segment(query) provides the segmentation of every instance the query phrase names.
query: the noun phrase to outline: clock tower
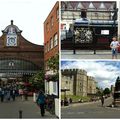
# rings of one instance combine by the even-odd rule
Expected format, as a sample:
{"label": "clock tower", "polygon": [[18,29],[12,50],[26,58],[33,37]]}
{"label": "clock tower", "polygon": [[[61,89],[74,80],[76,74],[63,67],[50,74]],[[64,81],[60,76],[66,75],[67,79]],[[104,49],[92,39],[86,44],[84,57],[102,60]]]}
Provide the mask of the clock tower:
{"label": "clock tower", "polygon": [[6,30],[1,31],[6,34],[5,41],[5,46],[8,47],[17,47],[19,44],[19,40],[18,42],[19,38],[18,40],[19,36],[19,34],[23,31],[19,30],[19,28],[17,26],[13,25],[13,20],[11,20],[11,25],[8,26],[4,29]]}
{"label": "clock tower", "polygon": [[11,24],[6,27],[6,28],[2,30],[2,36],[0,36],[0,85],[4,85],[4,83],[9,83],[22,82],[29,83],[29,78],[33,76],[35,74],[41,70],[43,70],[44,66],[44,46],[42,45],[37,45],[24,38],[21,34],[22,31],[15,25],[13,24],[13,20],[11,20]]}

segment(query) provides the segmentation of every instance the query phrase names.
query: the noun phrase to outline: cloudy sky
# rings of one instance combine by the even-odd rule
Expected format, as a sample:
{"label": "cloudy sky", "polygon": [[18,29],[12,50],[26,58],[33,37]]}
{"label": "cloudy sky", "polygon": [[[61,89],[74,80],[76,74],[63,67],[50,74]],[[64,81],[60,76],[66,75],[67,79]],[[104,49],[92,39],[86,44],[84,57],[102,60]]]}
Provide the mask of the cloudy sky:
{"label": "cloudy sky", "polygon": [[61,64],[61,69],[68,69],[75,68],[82,69],[86,70],[88,75],[91,76],[95,77],[96,81],[98,82],[98,86],[103,88],[107,87],[111,87],[109,86],[114,85],[117,77],[120,76],[120,61],[90,61],[86,60],[88,61],[84,61],[80,60],[82,61],[62,61]]}
{"label": "cloudy sky", "polygon": [[2,34],[1,30],[5,29],[6,26],[9,25],[11,20],[14,20],[14,24],[18,26],[19,28],[19,29],[23,30],[22,35],[28,40],[34,43],[39,44],[43,44],[44,39],[43,28],[43,24],[46,18],[50,12],[56,2],[56,0],[0,0],[0,37]]}

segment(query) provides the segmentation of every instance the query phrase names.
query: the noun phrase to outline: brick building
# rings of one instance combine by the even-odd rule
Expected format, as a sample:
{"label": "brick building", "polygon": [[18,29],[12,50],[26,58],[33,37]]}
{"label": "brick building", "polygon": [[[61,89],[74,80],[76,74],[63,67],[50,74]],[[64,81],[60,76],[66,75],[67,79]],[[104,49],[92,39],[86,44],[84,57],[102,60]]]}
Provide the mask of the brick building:
{"label": "brick building", "polygon": [[97,91],[96,90],[96,82],[94,77],[90,76],[88,76],[86,71],[81,69],[64,69],[66,70],[62,70],[61,75],[61,89],[64,90],[66,89],[67,90],[66,93],[68,95],[79,95],[84,96],[91,95],[95,95]]}
{"label": "brick building", "polygon": [[[48,60],[52,58],[57,56],[59,53],[59,2],[56,2],[56,3],[47,17],[44,23],[44,62],[45,74],[48,78],[48,76],[52,76],[56,74],[58,73],[54,71],[49,68],[47,64]],[[48,81],[49,80],[45,79],[45,92],[49,97],[54,98],[53,101],[55,105],[54,108],[55,106],[55,112],[56,116],[59,116],[58,108],[59,102],[59,80],[54,80],[52,79]]]}
{"label": "brick building", "polygon": [[2,32],[3,33],[1,37],[0,38],[0,76],[1,80],[3,78],[9,79],[12,78],[15,80],[21,80],[28,79],[25,77],[28,77],[34,74],[40,70],[44,68],[44,51],[44,47],[41,45],[36,45],[32,43],[27,40],[21,35],[22,31],[15,25],[14,25],[12,20],[11,19],[11,24],[6,27]]}
{"label": "brick building", "polygon": [[45,63],[46,63],[48,59],[56,55],[57,53],[58,55],[59,47],[59,2],[56,2],[56,3],[46,19],[44,23],[44,47],[45,45],[44,50],[45,51],[44,54]]}

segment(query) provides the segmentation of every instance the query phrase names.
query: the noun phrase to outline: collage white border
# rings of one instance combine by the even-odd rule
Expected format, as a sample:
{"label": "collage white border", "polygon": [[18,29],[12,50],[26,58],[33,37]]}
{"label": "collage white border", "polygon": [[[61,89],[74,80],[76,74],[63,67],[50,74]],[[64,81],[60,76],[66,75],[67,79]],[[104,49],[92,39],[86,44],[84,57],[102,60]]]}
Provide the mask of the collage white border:
{"label": "collage white border", "polygon": [[[67,61],[82,61],[80,60],[85,61],[99,61],[99,60],[103,61],[120,61],[120,59],[119,59],[114,60],[116,59],[113,60],[112,58],[110,59],[61,59],[61,38],[60,40],[61,36],[60,38],[61,34],[61,8],[60,10],[61,6],[61,3],[60,5],[61,1],[75,1],[73,0],[60,0],[59,3],[59,16],[60,14],[59,21],[59,92],[60,90],[59,96],[60,104],[59,102],[60,106],[60,110],[58,111],[60,111],[60,115],[59,119],[64,119],[66,118],[62,118],[61,112],[62,114],[61,105],[61,62],[62,60]],[[95,1],[116,1],[117,6],[118,10],[118,37],[120,37],[120,21],[119,23],[120,19],[119,15],[120,13],[120,1],[118,0],[92,0]],[[92,1],[90,0],[74,0],[77,1]],[[88,120],[90,119],[77,118],[78,119],[84,120]],[[68,120],[72,118],[70,118],[65,119]],[[110,120],[114,120],[116,119],[112,119]],[[93,119],[96,120],[98,119]],[[105,120],[107,119],[102,119]],[[119,39],[120,41],[120,38]],[[74,119],[75,120],[76,118]]]}

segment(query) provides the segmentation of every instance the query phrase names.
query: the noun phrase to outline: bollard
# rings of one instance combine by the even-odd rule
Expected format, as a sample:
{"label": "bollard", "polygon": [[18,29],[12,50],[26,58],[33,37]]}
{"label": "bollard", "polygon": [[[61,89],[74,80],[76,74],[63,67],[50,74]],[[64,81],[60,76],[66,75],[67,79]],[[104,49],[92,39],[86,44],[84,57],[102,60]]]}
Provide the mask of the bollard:
{"label": "bollard", "polygon": [[22,110],[19,110],[19,118],[22,118]]}
{"label": "bollard", "polygon": [[33,93],[33,101],[36,102],[36,93]]}

